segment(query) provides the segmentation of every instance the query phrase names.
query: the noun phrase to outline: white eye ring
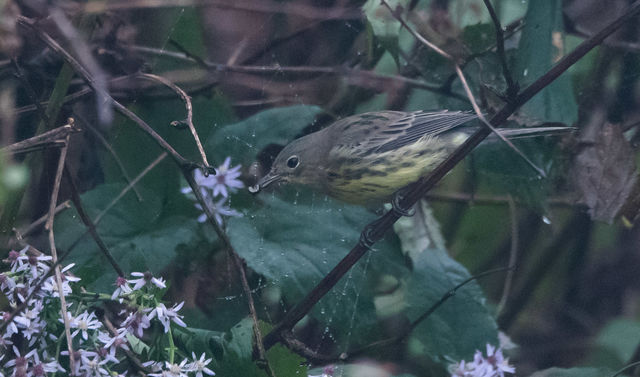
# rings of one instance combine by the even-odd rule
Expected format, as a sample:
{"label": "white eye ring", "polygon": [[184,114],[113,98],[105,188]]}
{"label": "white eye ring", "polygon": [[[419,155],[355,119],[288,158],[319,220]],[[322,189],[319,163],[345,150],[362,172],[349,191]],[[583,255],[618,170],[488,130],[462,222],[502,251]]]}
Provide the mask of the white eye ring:
{"label": "white eye ring", "polygon": [[300,161],[297,155],[292,155],[287,159],[286,164],[290,169],[294,169],[299,166]]}

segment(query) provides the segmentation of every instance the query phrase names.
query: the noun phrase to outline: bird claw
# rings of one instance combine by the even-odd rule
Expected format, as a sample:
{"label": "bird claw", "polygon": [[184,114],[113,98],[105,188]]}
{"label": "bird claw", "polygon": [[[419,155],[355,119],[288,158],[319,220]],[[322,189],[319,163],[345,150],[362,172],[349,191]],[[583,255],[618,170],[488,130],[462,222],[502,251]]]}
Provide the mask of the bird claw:
{"label": "bird claw", "polygon": [[374,227],[372,224],[368,224],[363,230],[360,235],[359,243],[364,247],[367,249],[371,250],[373,245],[376,242],[372,239],[371,234],[372,232]]}
{"label": "bird claw", "polygon": [[407,189],[405,188],[399,190],[394,193],[391,201],[392,209],[400,218],[404,216],[409,217],[415,215],[415,208],[412,207],[407,209],[400,204],[400,202],[404,196],[404,192]]}

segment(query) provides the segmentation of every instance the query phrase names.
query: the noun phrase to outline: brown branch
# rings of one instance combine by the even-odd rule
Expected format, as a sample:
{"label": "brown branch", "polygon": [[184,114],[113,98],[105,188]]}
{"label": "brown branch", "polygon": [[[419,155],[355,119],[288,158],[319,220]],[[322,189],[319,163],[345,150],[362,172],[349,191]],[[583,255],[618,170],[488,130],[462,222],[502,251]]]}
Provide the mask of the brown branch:
{"label": "brown branch", "polygon": [[[144,177],[147,173],[167,156],[167,152],[163,152],[139,174],[107,205],[93,220],[94,227],[98,225],[104,215],[130,190],[136,185],[138,181]],[[67,249],[67,253],[74,249],[89,231],[88,228],[84,233],[79,236]]]}
{"label": "brown branch", "polygon": [[[14,227],[14,233],[18,241],[21,241],[37,228],[45,223],[49,215],[48,213],[47,213],[32,223],[22,230],[16,229]],[[58,205],[55,209],[55,213],[56,215],[62,211],[71,208],[70,201],[68,200]]]}
{"label": "brown branch", "polygon": [[[69,134],[67,133],[64,146],[60,149],[60,154],[49,205],[48,217],[44,227],[48,232],[49,245],[51,253],[52,261],[55,265],[52,269],[54,270],[56,283],[58,290],[60,302],[60,312],[63,319],[64,327],[64,331],[67,343],[67,347],[69,354],[69,364],[70,370],[74,370],[75,360],[73,348],[73,340],[71,336],[69,316],[68,317],[66,300],[63,289],[62,278],[59,264],[57,264],[58,258],[54,235],[53,224],[56,211],[55,212],[65,162],[68,148]],[[73,128],[73,119],[69,117],[69,125]]]}
{"label": "brown branch", "polygon": [[263,13],[280,13],[298,16],[310,19],[332,20],[333,19],[359,19],[363,18],[362,11],[358,8],[347,8],[345,9],[337,7],[329,9],[311,6],[302,3],[288,2],[284,3],[271,0],[249,1],[251,0],[234,0],[234,2],[213,0],[117,0],[113,1],[95,1],[83,4],[82,11],[87,14],[103,13],[107,11],[130,9],[145,8],[182,7],[200,6],[204,6]]}
{"label": "brown branch", "polygon": [[125,275],[122,269],[114,258],[106,245],[99,235],[95,225],[91,220],[87,213],[84,210],[81,198],[74,181],[70,174],[68,169],[65,169],[65,178],[69,186],[71,194],[71,199],[81,220],[87,228],[88,232],[90,233],[96,244],[118,275],[119,276],[124,277]]}
{"label": "brown branch", "polygon": [[489,0],[483,0],[493,22],[496,33],[496,51],[502,67],[503,75],[507,85],[506,97],[507,101],[517,94],[518,90],[518,84],[514,81],[508,66],[504,46],[504,32],[494,8]]}
{"label": "brown branch", "polygon": [[197,147],[202,159],[203,164],[205,168],[205,174],[210,171],[210,165],[208,161],[201,142],[193,123],[193,114],[191,98],[185,91],[169,80],[163,77],[157,75],[146,73],[141,73],[136,76],[149,80],[159,82],[168,87],[179,95],[185,104],[187,114],[186,119],[182,122],[174,121],[170,123],[173,127],[185,122],[190,130]]}
{"label": "brown branch", "polygon": [[[78,117],[86,126],[86,128],[96,139],[111,155],[119,169],[122,175],[127,183],[131,183],[131,179],[124,165],[114,149],[107,141],[102,134],[91,125],[91,124],[80,117]],[[138,199],[138,201],[142,201],[143,199],[135,185],[132,188]]]}
{"label": "brown branch", "polygon": [[519,240],[519,234],[517,214],[517,208],[515,202],[510,195],[508,200],[509,207],[511,226],[511,236],[510,255],[508,264],[509,270],[505,279],[502,296],[497,306],[496,312],[500,313],[506,305],[508,299],[511,291],[513,281],[515,274],[515,270],[517,261]]}
{"label": "brown branch", "polygon": [[253,324],[253,331],[255,336],[259,359],[262,361],[267,373],[271,376],[275,376],[266,356],[266,349],[264,345],[262,333],[259,328],[257,313],[251,290],[246,276],[245,265],[243,261],[237,254],[234,249],[228,236],[217,221],[214,214],[209,207],[192,175],[184,170],[183,172],[184,176],[192,190],[193,193],[218,237],[222,242],[226,251],[236,267],[240,276],[241,283],[244,292],[247,298],[249,309]]}
{"label": "brown branch", "polygon": [[[264,339],[266,350],[280,340],[283,331],[288,331],[311,310],[314,305],[326,294],[367,251],[375,242],[379,241],[398,219],[400,215],[395,211],[388,211],[382,217],[366,226],[360,241],[352,249],[294,308],[287,313],[284,318]],[[495,127],[503,122],[518,108],[547,86],[590,51],[597,46],[608,36],[620,27],[626,22],[640,13],[640,1],[637,0],[618,18],[612,22],[591,38],[583,42],[558,62],[555,66],[525,89],[511,102],[505,104],[501,110],[492,117],[491,122]],[[486,128],[481,128],[434,170],[429,174],[407,188],[407,193],[399,200],[399,205],[404,208],[410,208],[483,140],[490,134],[490,130]]]}
{"label": "brown branch", "polygon": [[14,154],[25,153],[46,148],[64,146],[66,139],[71,132],[79,132],[79,129],[75,127],[74,122],[70,119],[68,124],[43,133],[22,141],[14,143],[1,149],[0,148],[0,153],[7,154]]}

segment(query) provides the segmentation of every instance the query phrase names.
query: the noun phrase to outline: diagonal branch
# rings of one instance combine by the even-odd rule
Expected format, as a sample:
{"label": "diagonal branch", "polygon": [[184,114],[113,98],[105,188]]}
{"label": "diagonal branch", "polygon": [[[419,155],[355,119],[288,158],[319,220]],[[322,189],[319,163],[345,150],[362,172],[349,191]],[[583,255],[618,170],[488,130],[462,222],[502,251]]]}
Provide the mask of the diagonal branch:
{"label": "diagonal branch", "polygon": [[[321,282],[306,295],[264,339],[266,349],[268,349],[281,339],[282,333],[289,330],[310,311],[313,306],[324,296],[369,249],[374,242],[378,242],[400,217],[394,210],[386,212],[382,217],[366,226],[363,233],[372,243],[359,242],[352,249]],[[505,121],[517,108],[525,103],[556,79],[569,68],[625,23],[640,13],[640,0],[636,0],[621,16],[609,24],[599,32],[579,45],[546,73],[526,88],[511,103],[506,103],[500,111],[493,116],[491,123],[495,126]],[[486,128],[481,128],[434,170],[428,175],[422,178],[408,188],[407,193],[399,202],[401,208],[410,208],[483,140],[490,134],[490,130]]]}

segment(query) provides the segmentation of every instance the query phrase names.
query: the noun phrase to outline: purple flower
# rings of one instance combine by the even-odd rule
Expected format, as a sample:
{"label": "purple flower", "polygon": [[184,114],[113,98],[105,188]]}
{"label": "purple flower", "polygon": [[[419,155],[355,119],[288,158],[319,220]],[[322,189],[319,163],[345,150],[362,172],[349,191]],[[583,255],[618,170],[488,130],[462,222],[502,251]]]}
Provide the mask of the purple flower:
{"label": "purple flower", "polygon": [[482,352],[478,350],[474,355],[474,360],[471,362],[467,362],[463,360],[458,363],[450,366],[451,377],[505,377],[505,373],[515,373],[515,368],[508,363],[508,359],[505,359],[500,348],[497,349],[493,346],[487,343],[486,348],[487,358],[483,356]]}

